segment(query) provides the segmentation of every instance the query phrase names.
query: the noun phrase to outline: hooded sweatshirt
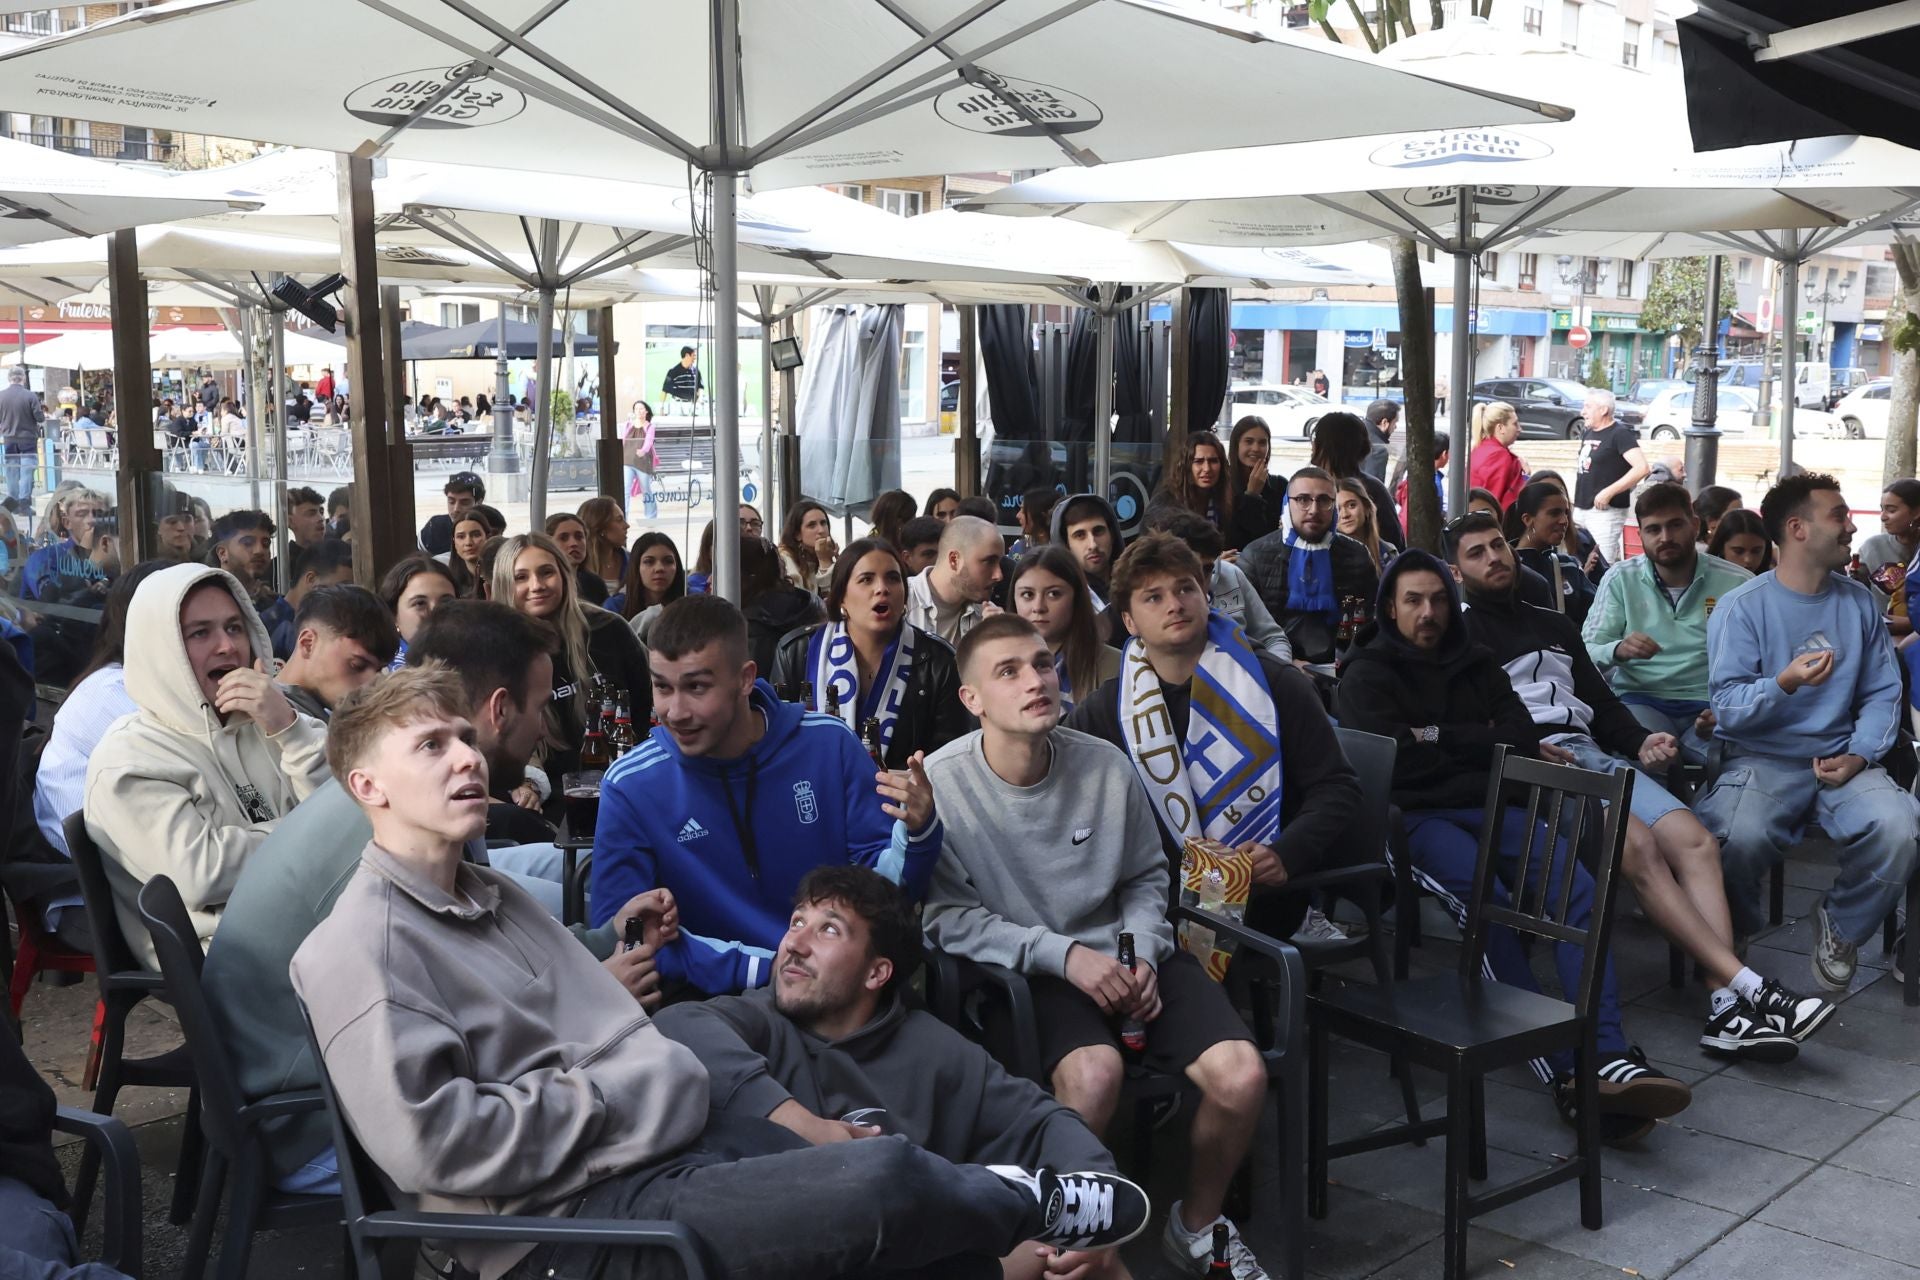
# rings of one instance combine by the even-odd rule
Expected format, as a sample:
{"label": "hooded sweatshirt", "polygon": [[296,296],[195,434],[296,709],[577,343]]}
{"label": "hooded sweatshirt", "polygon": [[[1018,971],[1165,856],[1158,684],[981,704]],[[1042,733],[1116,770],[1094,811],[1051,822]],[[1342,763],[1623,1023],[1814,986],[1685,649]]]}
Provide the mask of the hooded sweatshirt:
{"label": "hooded sweatshirt", "polygon": [[885,814],[875,787],[876,766],[844,721],[781,701],[764,679],[750,694],[750,713],[765,716],[765,733],[742,757],[725,760],[684,755],[664,725],[615,763],[603,779],[590,888],[592,924],[603,925],[633,895],[659,886],[672,890],[681,916],[681,939],[662,950],[657,962],[662,976],[719,995],[766,984],[773,950],[787,930],[794,893],[805,873],[823,864],[850,863],[868,867],[899,883],[914,900],[924,897],[943,843],[938,816],[916,834]]}
{"label": "hooded sweatshirt", "polygon": [[157,961],[135,903],[140,888],[154,875],[169,875],[181,893],[203,945],[210,939],[246,857],[265,840],[276,822],[329,777],[325,756],[326,727],[297,712],[290,726],[271,736],[243,714],[222,718],[203,696],[186,651],[179,620],[184,598],[202,582],[217,582],[230,592],[239,608],[256,659],[271,655],[267,633],[237,580],[223,570],[185,563],[162,570],[141,584],[128,609],[127,630],[141,642],[127,646],[125,691],[139,709],[110,728],[89,762],[84,803],[87,829],[102,851],[121,928],[144,965],[157,969]]}
{"label": "hooded sweatshirt", "polygon": [[1055,506],[1050,523],[1050,540],[1073,551],[1066,539],[1067,513],[1073,509],[1076,523],[1086,519],[1086,506],[1094,506],[1104,516],[1112,536],[1112,544],[1109,560],[1097,578],[1089,574],[1089,585],[1098,599],[1100,607],[1105,608],[1109,580],[1113,566],[1124,546],[1121,527],[1112,507],[1105,498],[1090,492],[1062,498]]}
{"label": "hooded sweatshirt", "polygon": [[1515,690],[1548,740],[1562,734],[1586,734],[1607,751],[1633,758],[1650,734],[1608,685],[1591,660],[1573,622],[1559,612],[1526,602],[1516,591],[1495,595],[1468,590],[1464,620],[1469,636],[1489,650],[1505,670]]}
{"label": "hooded sweatshirt", "polygon": [[802,1028],[777,1009],[771,991],[759,990],[744,995],[673,1005],[654,1020],[662,1034],[692,1050],[709,1074],[712,1106],[762,1118],[791,1099],[818,1116],[878,1127],[952,1162],[1114,1172],[1113,1157],[1079,1117],[1031,1082],[1008,1074],[988,1053],[931,1015],[887,996],[869,1023],[840,1039],[826,1039]]}
{"label": "hooded sweatshirt", "polygon": [[[1473,641],[1459,612],[1460,597],[1449,567],[1426,551],[1411,548],[1391,562],[1380,585],[1375,622],[1362,629],[1334,694],[1337,719],[1344,726],[1393,738],[1398,746],[1391,796],[1403,811],[1482,808],[1494,749],[1500,743],[1535,752],[1541,737],[1534,720],[1491,652]],[[1424,651],[1402,637],[1387,615],[1400,577],[1417,568],[1437,573],[1445,586],[1454,612],[1437,648]],[[1414,732],[1426,726],[1438,727],[1438,742],[1420,742]]]}

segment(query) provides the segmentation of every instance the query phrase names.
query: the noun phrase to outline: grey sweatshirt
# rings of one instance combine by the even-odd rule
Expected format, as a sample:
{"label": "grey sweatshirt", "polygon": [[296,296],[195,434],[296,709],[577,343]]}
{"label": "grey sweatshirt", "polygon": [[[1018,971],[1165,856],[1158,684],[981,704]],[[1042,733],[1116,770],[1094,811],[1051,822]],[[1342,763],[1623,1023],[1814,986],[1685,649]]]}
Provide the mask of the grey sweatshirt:
{"label": "grey sweatshirt", "polygon": [[792,1099],[819,1116],[878,1126],[954,1163],[1003,1164],[1071,1170],[1115,1171],[1112,1157],[1079,1117],[1032,1083],[1009,1075],[987,1052],[924,1011],[910,1010],[890,998],[863,1028],[834,1041],[807,1032],[777,1009],[771,990],[763,988],[747,994],[679,1004],[662,1011],[655,1023],[664,1034],[690,1047],[709,1072],[713,1106],[761,1118]]}
{"label": "grey sweatshirt", "polygon": [[935,945],[956,954],[1030,973],[1064,977],[1067,952],[1076,941],[1107,957],[1117,954],[1119,932],[1132,932],[1138,958],[1157,967],[1174,951],[1174,933],[1167,917],[1171,879],[1152,810],[1126,756],[1095,736],[1059,727],[1048,736],[1054,755],[1046,779],[1027,789],[1003,782],[985,762],[982,729],[952,742],[925,761],[944,829],[944,846],[925,908],[925,930]]}
{"label": "grey sweatshirt", "polygon": [[[293,986],[310,1013],[321,1052],[352,1129],[407,1206],[427,1211],[553,1214],[591,1183],[668,1156],[692,1143],[706,1125],[708,1076],[690,1050],[661,1034],[628,991],[533,899],[498,872],[462,863],[452,896],[370,843],[350,884],[292,958]],[[464,1265],[493,1280],[530,1251],[530,1245],[462,1245],[454,1251]]]}

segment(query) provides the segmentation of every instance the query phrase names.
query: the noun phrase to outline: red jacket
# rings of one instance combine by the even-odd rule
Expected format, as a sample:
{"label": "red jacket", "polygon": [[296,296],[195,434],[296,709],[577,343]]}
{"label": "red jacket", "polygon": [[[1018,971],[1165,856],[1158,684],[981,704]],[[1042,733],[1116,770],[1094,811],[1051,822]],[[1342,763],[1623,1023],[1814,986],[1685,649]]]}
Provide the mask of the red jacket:
{"label": "red jacket", "polygon": [[1511,506],[1526,483],[1526,473],[1522,462],[1510,448],[1490,435],[1475,446],[1470,456],[1469,479],[1470,486],[1484,488],[1493,494],[1504,509]]}

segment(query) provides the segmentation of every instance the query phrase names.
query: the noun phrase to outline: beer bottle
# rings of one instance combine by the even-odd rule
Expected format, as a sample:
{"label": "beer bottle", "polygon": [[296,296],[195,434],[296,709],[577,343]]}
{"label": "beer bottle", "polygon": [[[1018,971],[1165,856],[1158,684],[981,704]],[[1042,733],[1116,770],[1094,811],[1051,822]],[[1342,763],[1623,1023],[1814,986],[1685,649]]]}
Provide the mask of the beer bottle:
{"label": "beer bottle", "polygon": [[644,943],[644,927],[642,917],[637,914],[626,919],[623,935],[622,951],[630,951]]}
{"label": "beer bottle", "polygon": [[814,708],[814,686],[810,680],[802,680],[799,687],[800,691],[799,698],[800,705],[804,708],[810,709]]}
{"label": "beer bottle", "polygon": [[1340,613],[1336,633],[1336,643],[1344,647],[1352,642],[1355,632],[1355,610],[1352,596],[1343,596],[1340,600]]}
{"label": "beer bottle", "polygon": [[628,697],[623,689],[615,700],[615,713],[614,726],[609,739],[609,747],[612,755],[616,760],[638,745],[638,738],[630,714]]}
{"label": "beer bottle", "polygon": [[[1124,1046],[1132,1052],[1142,1052],[1146,1046],[1146,1027],[1136,1016],[1129,1015],[1124,1018],[1120,1030],[1120,1037]],[[1131,932],[1121,932],[1118,937],[1118,961],[1132,973],[1136,971],[1136,963],[1134,938]]]}
{"label": "beer bottle", "polygon": [[583,770],[606,770],[612,761],[604,720],[597,706],[589,705],[587,727],[580,750],[579,764]]}
{"label": "beer bottle", "polygon": [[1231,1277],[1232,1272],[1227,1256],[1230,1241],[1229,1228],[1224,1222],[1216,1222],[1212,1230],[1212,1243],[1211,1258],[1208,1269],[1209,1280],[1225,1277]]}
{"label": "beer bottle", "polygon": [[886,769],[881,741],[880,723],[877,717],[869,717],[862,722],[860,734],[861,740],[877,768]]}
{"label": "beer bottle", "polygon": [[828,715],[839,718],[841,714],[840,702],[837,688],[830,683],[826,690],[824,711]]}

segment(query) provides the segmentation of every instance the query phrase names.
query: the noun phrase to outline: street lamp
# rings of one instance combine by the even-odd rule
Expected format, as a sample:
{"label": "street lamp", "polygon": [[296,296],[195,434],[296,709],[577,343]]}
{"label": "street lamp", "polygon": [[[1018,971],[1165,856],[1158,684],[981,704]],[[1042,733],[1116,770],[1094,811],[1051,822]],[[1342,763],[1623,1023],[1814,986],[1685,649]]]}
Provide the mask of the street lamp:
{"label": "street lamp", "polygon": [[1803,301],[1809,305],[1819,305],[1821,309],[1821,322],[1814,346],[1814,355],[1822,354],[1818,349],[1826,345],[1826,335],[1828,331],[1828,306],[1834,302],[1845,303],[1851,284],[1850,276],[1840,278],[1837,284],[1837,290],[1815,292],[1819,285],[1819,268],[1811,268],[1806,278],[1802,292]]}
{"label": "street lamp", "polygon": [[[1563,285],[1575,287],[1577,291],[1573,319],[1575,326],[1590,326],[1590,317],[1583,317],[1586,296],[1605,283],[1608,273],[1608,265],[1601,259],[1582,259],[1576,268],[1576,260],[1568,255],[1558,255],[1556,262],[1559,278]],[[1588,348],[1579,353],[1578,376],[1583,382],[1587,375],[1586,362],[1593,348],[1590,340]]]}

